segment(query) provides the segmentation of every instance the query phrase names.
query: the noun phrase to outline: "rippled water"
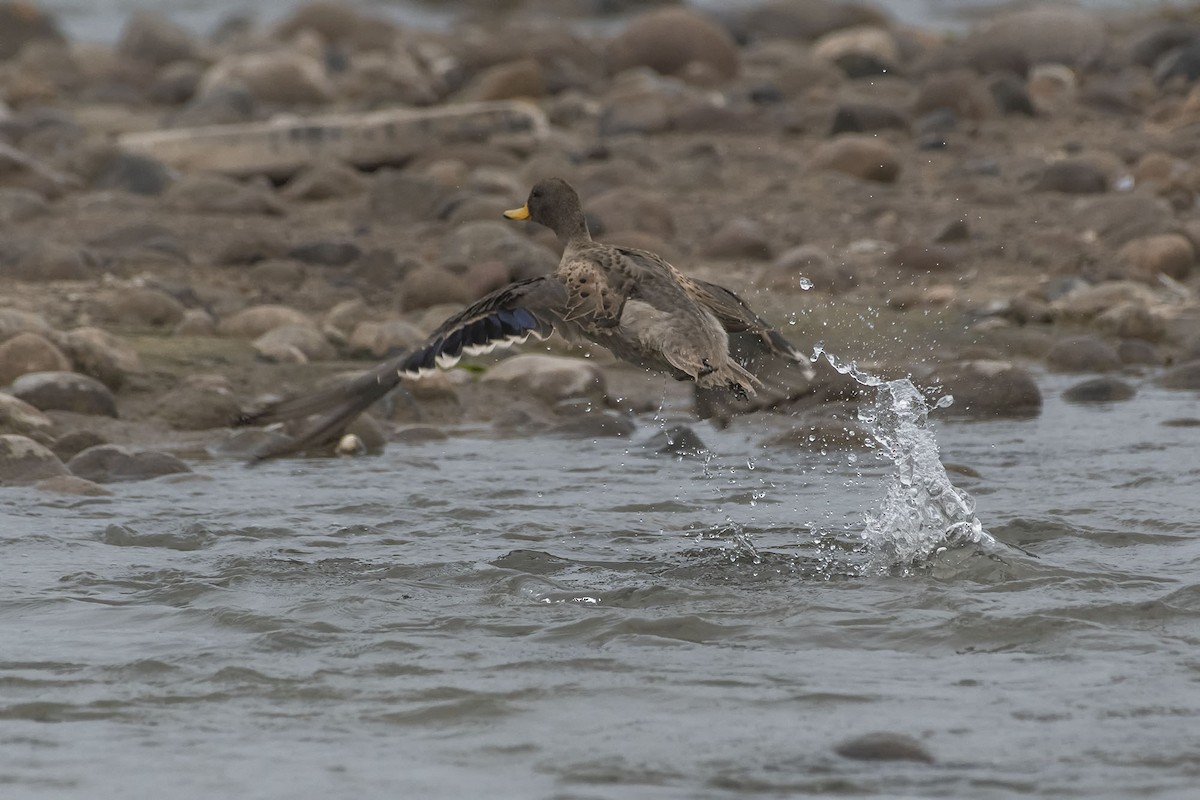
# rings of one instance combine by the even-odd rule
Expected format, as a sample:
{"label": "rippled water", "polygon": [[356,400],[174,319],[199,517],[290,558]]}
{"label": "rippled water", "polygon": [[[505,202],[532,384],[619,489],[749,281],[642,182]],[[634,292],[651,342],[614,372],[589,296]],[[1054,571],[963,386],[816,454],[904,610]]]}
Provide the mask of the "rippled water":
{"label": "rippled water", "polygon": [[[1197,396],[1143,387],[1135,401],[1097,410],[1065,406],[1056,395],[1065,384],[1046,378],[1047,408],[1034,421],[936,424],[943,460],[973,467],[982,477],[954,479],[977,499],[979,521],[1004,545],[951,547],[921,568],[864,571],[863,514],[878,511],[895,468],[885,459],[761,449],[765,420],[700,432],[714,455],[680,460],[638,446],[674,418],[644,419],[633,441],[502,440],[473,436],[391,448],[381,459],[278,462],[252,470],[225,461],[198,464],[198,476],[119,485],[113,498],[65,498],[22,489],[1,489],[7,509],[0,542],[0,797],[297,797],[727,798],[789,796],[1191,798],[1200,784],[1200,428],[1163,426],[1170,418],[1196,415]],[[876,730],[918,738],[936,762],[862,762],[835,755],[837,743]]]}

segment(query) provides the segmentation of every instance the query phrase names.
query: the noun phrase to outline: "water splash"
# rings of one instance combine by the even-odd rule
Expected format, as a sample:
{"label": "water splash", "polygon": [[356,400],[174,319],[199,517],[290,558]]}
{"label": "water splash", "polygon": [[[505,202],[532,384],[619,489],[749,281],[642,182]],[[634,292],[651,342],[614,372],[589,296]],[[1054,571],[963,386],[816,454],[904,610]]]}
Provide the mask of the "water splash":
{"label": "water splash", "polygon": [[[975,501],[968,493],[954,486],[940,461],[938,444],[928,425],[929,404],[908,378],[886,381],[832,355],[818,345],[814,350],[813,361],[823,357],[838,372],[849,375],[862,385],[877,389],[874,403],[860,410],[859,421],[877,444],[877,456],[892,463],[894,468],[887,480],[886,493],[878,508],[864,513],[862,537],[873,557],[871,567],[881,570],[923,563],[943,550],[968,544],[993,544],[994,540],[975,515]],[[936,407],[945,408],[954,401],[948,394],[937,401]]]}

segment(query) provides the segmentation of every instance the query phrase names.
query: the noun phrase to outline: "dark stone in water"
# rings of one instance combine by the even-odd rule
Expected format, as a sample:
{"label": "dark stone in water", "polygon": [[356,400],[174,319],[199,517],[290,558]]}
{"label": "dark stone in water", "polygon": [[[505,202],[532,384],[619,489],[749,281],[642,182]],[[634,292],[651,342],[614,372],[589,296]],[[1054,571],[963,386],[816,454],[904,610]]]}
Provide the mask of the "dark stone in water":
{"label": "dark stone in water", "polygon": [[66,434],[56,440],[50,448],[62,461],[67,461],[80,452],[91,447],[108,443],[107,439],[98,433],[90,430],[78,430]]}
{"label": "dark stone in water", "polygon": [[1158,380],[1159,385],[1167,389],[1200,390],[1200,359],[1184,363],[1165,372]]}
{"label": "dark stone in water", "polygon": [[1136,393],[1136,388],[1119,379],[1111,377],[1102,377],[1082,382],[1069,388],[1063,394],[1064,399],[1070,402],[1081,403],[1095,403],[1116,402],[1131,399]]}
{"label": "dark stone in water", "polygon": [[885,732],[867,734],[842,742],[833,749],[841,757],[855,760],[878,761],[907,760],[932,764],[935,760],[916,739],[905,735]]}
{"label": "dark stone in water", "polygon": [[74,475],[99,483],[143,480],[169,474],[191,472],[190,468],[178,458],[165,453],[149,451],[136,452],[117,445],[99,445],[80,452],[68,462],[67,467]]}
{"label": "dark stone in water", "polygon": [[677,425],[656,434],[644,443],[643,447],[648,450],[653,450],[658,453],[679,456],[696,456],[707,452],[708,448],[692,428],[685,425]]}

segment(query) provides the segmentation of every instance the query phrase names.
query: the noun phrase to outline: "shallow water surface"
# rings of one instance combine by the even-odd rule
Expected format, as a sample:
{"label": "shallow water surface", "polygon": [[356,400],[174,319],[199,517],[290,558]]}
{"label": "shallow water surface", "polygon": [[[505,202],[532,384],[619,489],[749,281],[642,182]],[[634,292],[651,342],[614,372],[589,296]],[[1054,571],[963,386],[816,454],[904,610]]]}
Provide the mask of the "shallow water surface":
{"label": "shallow water surface", "polygon": [[[633,441],[498,440],[470,436],[413,446],[393,445],[384,457],[357,461],[287,461],[250,470],[226,461],[201,464],[195,477],[119,485],[113,498],[79,499],[8,488],[0,552],[6,580],[0,603],[0,789],[4,797],[320,797],[711,798],[804,796],[971,797],[1194,797],[1200,774],[1200,524],[1197,517],[1200,429],[1162,426],[1166,419],[1195,415],[1196,396],[1144,387],[1135,401],[1095,410],[1065,406],[1048,379],[1046,412],[1033,421],[937,425],[943,459],[977,469],[981,478],[955,478],[978,502],[978,516],[1001,545],[951,547],[923,566],[876,569],[861,544],[862,515],[878,507],[891,467],[871,457],[762,450],[765,420],[747,421],[725,432],[698,428],[714,455],[676,460],[639,447],[665,420],[644,419]],[[916,737],[935,763],[851,761],[833,752],[837,743],[876,730]]]}

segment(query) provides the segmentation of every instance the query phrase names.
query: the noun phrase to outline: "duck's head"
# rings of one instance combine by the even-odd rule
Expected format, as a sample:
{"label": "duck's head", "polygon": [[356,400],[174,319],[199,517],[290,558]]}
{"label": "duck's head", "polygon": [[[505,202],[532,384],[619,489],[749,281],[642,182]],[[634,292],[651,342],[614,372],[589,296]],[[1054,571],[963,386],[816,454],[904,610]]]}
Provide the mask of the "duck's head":
{"label": "duck's head", "polygon": [[566,181],[558,178],[540,180],[532,188],[524,207],[503,212],[506,218],[514,220],[530,220],[552,229],[562,241],[567,241],[579,237],[588,238],[586,223],[578,195]]}

